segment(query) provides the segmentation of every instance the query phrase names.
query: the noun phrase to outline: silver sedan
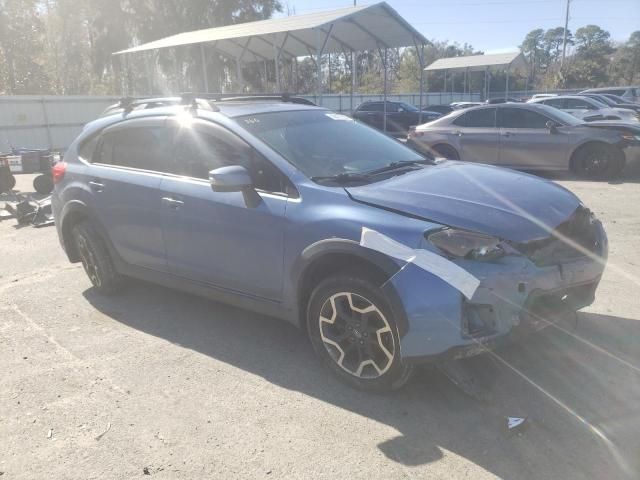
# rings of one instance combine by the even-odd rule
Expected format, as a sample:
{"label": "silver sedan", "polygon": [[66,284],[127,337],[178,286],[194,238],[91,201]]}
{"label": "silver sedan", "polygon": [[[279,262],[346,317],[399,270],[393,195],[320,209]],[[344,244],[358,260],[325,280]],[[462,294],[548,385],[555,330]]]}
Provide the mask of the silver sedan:
{"label": "silver sedan", "polygon": [[638,115],[633,109],[612,107],[594,97],[574,95],[568,96],[557,96],[549,98],[530,99],[528,103],[541,103],[564,111],[584,121],[607,120],[622,120],[632,122],[638,122]]}
{"label": "silver sedan", "polygon": [[539,104],[526,104],[507,103],[477,107],[454,112],[437,120],[418,126],[409,133],[408,144],[419,150],[435,152],[435,156],[529,170],[571,170],[583,176],[594,178],[610,178],[619,174],[624,167],[626,160],[636,157],[640,148],[640,138],[634,125],[620,122],[619,127],[611,128],[584,123],[573,116],[554,108]]}

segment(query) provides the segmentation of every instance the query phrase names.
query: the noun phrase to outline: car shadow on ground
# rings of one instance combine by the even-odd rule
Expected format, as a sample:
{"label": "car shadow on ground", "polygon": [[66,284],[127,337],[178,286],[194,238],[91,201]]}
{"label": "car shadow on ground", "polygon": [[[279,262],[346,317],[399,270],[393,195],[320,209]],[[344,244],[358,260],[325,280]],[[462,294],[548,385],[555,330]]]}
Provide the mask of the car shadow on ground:
{"label": "car shadow on ground", "polygon": [[[502,478],[635,478],[640,468],[640,440],[636,434],[640,429],[640,345],[640,320],[586,313],[579,314],[576,329],[564,332],[551,328],[491,355],[487,354],[466,360],[466,365],[487,395],[483,401],[465,395],[435,368],[424,368],[404,390],[386,395],[372,395],[353,390],[339,382],[318,361],[303,333],[285,322],[142,282],[130,281],[124,293],[114,297],[104,297],[90,288],[83,295],[97,310],[123,324],[247,371],[285,389],[294,390],[396,429],[399,435],[378,444],[378,448],[392,461],[408,466],[422,466],[439,460],[452,452]],[[507,433],[505,416],[527,416],[529,428],[520,436]]]}

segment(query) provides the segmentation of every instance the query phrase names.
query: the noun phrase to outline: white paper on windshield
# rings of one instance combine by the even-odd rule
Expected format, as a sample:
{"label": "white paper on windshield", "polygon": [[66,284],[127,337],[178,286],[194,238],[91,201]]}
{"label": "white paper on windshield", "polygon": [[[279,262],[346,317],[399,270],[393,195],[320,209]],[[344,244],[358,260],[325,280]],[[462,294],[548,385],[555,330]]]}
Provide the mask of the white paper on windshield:
{"label": "white paper on windshield", "polygon": [[458,290],[468,299],[472,298],[481,281],[464,269],[454,263],[439,255],[424,249],[414,249],[392,239],[374,230],[362,227],[360,246],[378,251],[396,259],[411,263],[438,277]]}
{"label": "white paper on windshield", "polygon": [[353,119],[347,116],[342,114],[330,113],[326,113],[325,115],[330,118],[334,120],[347,121],[352,121]]}

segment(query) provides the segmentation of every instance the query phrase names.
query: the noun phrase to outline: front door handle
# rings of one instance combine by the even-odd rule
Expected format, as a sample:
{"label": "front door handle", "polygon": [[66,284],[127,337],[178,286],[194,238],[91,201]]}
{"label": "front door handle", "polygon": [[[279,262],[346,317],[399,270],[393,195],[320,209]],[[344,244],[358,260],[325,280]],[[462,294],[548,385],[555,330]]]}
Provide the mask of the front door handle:
{"label": "front door handle", "polygon": [[93,181],[89,181],[88,183],[91,189],[97,192],[102,192],[104,189],[104,184],[96,180],[91,180]]}
{"label": "front door handle", "polygon": [[511,132],[507,131],[505,132],[503,132],[502,135],[506,137],[510,137],[512,134]]}
{"label": "front door handle", "polygon": [[455,131],[454,134],[460,137],[463,136],[463,132],[459,130],[457,131]]}
{"label": "front door handle", "polygon": [[168,207],[173,209],[177,209],[184,205],[184,202],[180,200],[170,197],[163,197],[161,200],[163,205],[168,206]]}

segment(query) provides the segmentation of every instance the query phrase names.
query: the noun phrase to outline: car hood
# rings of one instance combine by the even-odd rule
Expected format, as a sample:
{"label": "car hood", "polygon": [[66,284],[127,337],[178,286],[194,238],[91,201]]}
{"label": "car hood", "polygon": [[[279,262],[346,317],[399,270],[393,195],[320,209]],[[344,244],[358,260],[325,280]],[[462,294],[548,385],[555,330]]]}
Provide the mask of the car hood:
{"label": "car hood", "polygon": [[567,220],[580,205],[578,198],[567,190],[549,181],[507,169],[455,161],[446,161],[373,184],[345,188],[353,200],[408,215],[450,226],[480,232],[518,243],[549,237],[549,231]]}
{"label": "car hood", "polygon": [[627,130],[640,131],[640,124],[636,123],[632,123],[618,120],[601,120],[599,121],[594,121],[582,124],[580,126],[592,128],[601,128],[619,130]]}

